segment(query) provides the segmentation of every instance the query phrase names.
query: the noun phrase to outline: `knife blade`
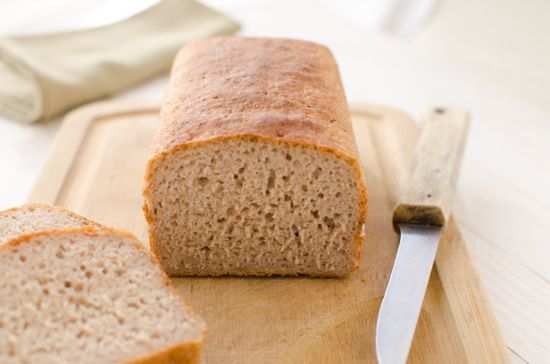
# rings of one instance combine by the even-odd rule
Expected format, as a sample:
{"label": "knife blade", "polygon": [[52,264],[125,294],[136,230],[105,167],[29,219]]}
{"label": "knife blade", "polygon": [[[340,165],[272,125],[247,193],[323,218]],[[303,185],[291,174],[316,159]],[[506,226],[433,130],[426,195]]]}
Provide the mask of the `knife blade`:
{"label": "knife blade", "polygon": [[379,364],[401,364],[406,362],[410,349],[441,236],[449,216],[469,126],[469,117],[467,112],[454,109],[436,108],[428,112],[423,123],[410,178],[405,192],[393,215],[393,221],[400,232],[400,241],[395,261],[378,316],[376,332],[376,351]]}

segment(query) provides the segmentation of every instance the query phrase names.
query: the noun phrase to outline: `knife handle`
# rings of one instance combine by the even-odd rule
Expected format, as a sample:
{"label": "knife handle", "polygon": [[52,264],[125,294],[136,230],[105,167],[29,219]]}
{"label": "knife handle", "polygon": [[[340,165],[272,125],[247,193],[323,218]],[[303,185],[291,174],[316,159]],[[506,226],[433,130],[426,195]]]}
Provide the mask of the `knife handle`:
{"label": "knife handle", "polygon": [[415,155],[415,159],[410,179],[402,199],[394,210],[393,219],[394,224],[401,223],[433,225],[444,226],[449,216],[468,131],[469,121],[469,115],[466,111],[453,109],[435,108],[428,112],[425,117]]}

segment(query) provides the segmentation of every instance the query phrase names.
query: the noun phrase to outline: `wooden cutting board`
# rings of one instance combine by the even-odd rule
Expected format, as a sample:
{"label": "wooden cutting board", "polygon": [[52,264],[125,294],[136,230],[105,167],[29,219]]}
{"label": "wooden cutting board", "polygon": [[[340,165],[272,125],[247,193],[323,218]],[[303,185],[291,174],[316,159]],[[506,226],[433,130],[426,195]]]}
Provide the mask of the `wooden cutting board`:
{"label": "wooden cutting board", "polygon": [[[353,123],[369,194],[369,212],[360,270],[349,279],[289,278],[183,278],[174,280],[177,289],[185,299],[208,323],[208,333],[203,355],[203,363],[356,363],[375,362],[374,336],[377,313],[390,274],[398,243],[398,236],[391,226],[392,211],[402,187],[406,182],[417,135],[417,129],[409,117],[393,109],[361,105],[352,106]],[[142,211],[141,190],[145,163],[157,121],[158,107],[154,105],[111,103],[92,104],[74,111],[63,122],[47,165],[29,197],[29,201],[50,203],[64,206],[102,223],[131,231],[146,243],[146,226]],[[506,363],[508,359],[495,319],[471,262],[456,224],[452,219],[443,236],[417,328],[410,356],[410,363]]]}

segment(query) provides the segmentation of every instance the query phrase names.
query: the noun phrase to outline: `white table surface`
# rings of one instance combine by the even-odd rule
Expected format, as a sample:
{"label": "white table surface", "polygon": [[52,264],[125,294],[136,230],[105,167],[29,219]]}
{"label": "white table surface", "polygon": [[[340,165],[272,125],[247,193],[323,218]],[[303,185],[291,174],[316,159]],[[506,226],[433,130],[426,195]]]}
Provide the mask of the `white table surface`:
{"label": "white table surface", "polygon": [[[454,210],[495,312],[513,362],[544,363],[550,360],[550,240],[547,236],[550,225],[550,2],[537,0],[439,1],[426,23],[397,35],[379,30],[376,17],[387,4],[380,0],[364,3],[358,0],[324,1],[297,1],[207,0],[208,4],[226,12],[242,23],[244,35],[293,37],[313,40],[328,45],[333,51],[339,63],[349,101],[386,104],[406,111],[418,119],[424,109],[434,104],[469,108],[473,118]],[[53,0],[46,2],[19,0],[15,2],[0,2],[0,36],[88,27],[118,20],[151,4],[154,0],[127,1]],[[59,120],[31,126],[0,118],[0,209],[23,203],[45,161],[59,125]],[[166,76],[115,98],[158,100],[162,98]]]}

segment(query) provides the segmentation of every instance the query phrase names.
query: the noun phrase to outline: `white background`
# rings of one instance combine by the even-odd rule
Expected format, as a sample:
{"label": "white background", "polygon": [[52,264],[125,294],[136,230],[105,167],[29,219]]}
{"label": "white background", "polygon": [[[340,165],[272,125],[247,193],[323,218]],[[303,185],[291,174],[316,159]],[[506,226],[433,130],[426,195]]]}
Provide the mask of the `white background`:
{"label": "white background", "polygon": [[[550,356],[550,239],[547,235],[550,224],[550,0],[445,0],[384,0],[297,1],[207,0],[208,4],[229,14],[244,25],[241,34],[292,37],[312,40],[328,45],[337,57],[349,101],[385,104],[403,109],[418,119],[427,106],[442,105],[468,108],[474,116],[456,199],[455,212],[500,324],[513,361],[537,363],[547,362]],[[0,0],[0,36],[74,29],[96,26],[122,19],[152,4],[153,0],[101,1],[85,0],[15,1]],[[28,126],[0,118],[0,209],[23,203],[43,165],[59,124],[59,120]],[[116,98],[158,100],[162,98],[166,78],[160,78]]]}

